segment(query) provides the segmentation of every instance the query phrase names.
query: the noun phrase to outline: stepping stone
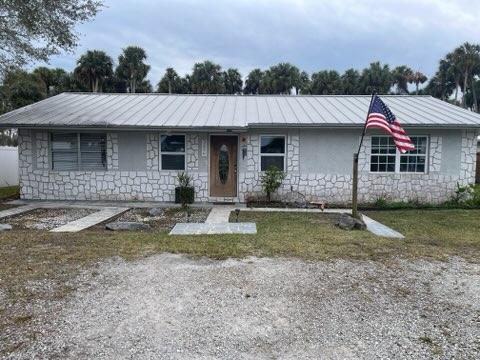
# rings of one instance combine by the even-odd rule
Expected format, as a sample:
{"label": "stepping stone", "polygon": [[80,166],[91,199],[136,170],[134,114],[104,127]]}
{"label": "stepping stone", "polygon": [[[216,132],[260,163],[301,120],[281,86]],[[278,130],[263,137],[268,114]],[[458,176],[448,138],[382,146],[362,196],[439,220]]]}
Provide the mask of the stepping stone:
{"label": "stepping stone", "polygon": [[0,224],[0,232],[7,231],[8,231],[12,230],[12,226],[9,224]]}
{"label": "stepping stone", "polygon": [[256,223],[177,223],[168,235],[193,235],[216,234],[257,234]]}
{"label": "stepping stone", "polygon": [[62,226],[56,228],[50,231],[52,232],[78,232],[88,228],[105,221],[126,211],[130,208],[118,207],[108,207],[110,208],[105,208],[97,212],[91,214]]}
{"label": "stepping stone", "polygon": [[338,220],[335,224],[335,225],[344,230],[364,230],[366,229],[366,225],[363,221],[345,213],[341,213]]}
{"label": "stepping stone", "polygon": [[165,209],[161,208],[153,208],[149,210],[149,215],[154,217],[163,215],[165,211]]}
{"label": "stepping stone", "polygon": [[144,223],[136,222],[114,222],[106,224],[106,229],[114,231],[136,231],[149,230],[151,229],[150,225]]}

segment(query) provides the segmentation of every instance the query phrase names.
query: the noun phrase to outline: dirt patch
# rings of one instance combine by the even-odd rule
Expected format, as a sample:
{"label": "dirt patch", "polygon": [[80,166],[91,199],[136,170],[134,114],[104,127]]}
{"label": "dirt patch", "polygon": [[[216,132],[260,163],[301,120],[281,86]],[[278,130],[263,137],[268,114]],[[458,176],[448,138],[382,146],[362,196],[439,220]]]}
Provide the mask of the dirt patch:
{"label": "dirt patch", "polygon": [[13,226],[13,229],[25,229],[46,230],[50,230],[86,216],[98,210],[77,208],[71,208],[67,209],[38,209],[25,213],[3,219],[3,222],[7,223]]}
{"label": "dirt patch", "polygon": [[[153,230],[170,230],[176,223],[183,222],[200,223],[205,221],[211,209],[199,208],[193,208],[189,210],[189,212],[179,208],[167,208],[159,210],[159,213],[154,216],[150,214],[148,208],[138,208],[136,209],[132,209],[122,214],[113,220],[109,220],[108,222],[138,222],[148,224]],[[104,228],[104,224],[95,226],[97,229]]]}

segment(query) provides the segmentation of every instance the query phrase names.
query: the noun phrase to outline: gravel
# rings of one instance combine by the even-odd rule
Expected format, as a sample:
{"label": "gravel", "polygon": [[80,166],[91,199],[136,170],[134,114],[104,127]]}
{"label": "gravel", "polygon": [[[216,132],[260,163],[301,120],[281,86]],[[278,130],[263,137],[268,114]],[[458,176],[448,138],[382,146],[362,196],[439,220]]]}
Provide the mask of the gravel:
{"label": "gravel", "polygon": [[78,208],[70,208],[66,209],[38,209],[25,213],[13,216],[2,220],[11,224],[13,228],[43,230],[50,230],[86,216],[98,210]]}
{"label": "gravel", "polygon": [[132,209],[124,213],[117,218],[116,218],[114,222],[135,222],[148,224],[153,229],[170,229],[174,227],[176,223],[181,222],[201,223],[205,221],[211,209],[197,208],[191,208],[189,217],[187,216],[187,212],[177,208],[156,208],[152,215],[151,209],[145,209],[139,208],[137,209]]}
{"label": "gravel", "polygon": [[131,263],[115,258],[84,271],[73,281],[78,289],[57,314],[50,313],[36,342],[13,353],[11,358],[69,358],[90,359],[130,358],[143,359],[168,358],[188,359],[195,358],[298,358],[359,359],[385,358],[414,359],[449,358],[475,359],[480,357],[480,266],[455,257],[446,262],[396,260],[388,263],[357,261],[307,262],[298,260],[259,258],[219,261],[189,258],[180,255],[162,254]]}

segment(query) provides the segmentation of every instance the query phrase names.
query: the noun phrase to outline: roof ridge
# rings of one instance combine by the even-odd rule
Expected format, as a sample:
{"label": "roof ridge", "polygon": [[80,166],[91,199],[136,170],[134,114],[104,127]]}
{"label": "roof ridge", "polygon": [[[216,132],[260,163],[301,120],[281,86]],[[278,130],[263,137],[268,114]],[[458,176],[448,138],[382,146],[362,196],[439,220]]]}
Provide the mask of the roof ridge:
{"label": "roof ridge", "polygon": [[[181,96],[204,97],[283,97],[281,98],[295,97],[299,98],[306,97],[371,97],[371,95],[365,94],[329,94],[325,95],[315,94],[298,94],[300,95],[292,94],[291,95],[285,94],[199,94],[161,93],[157,92],[145,93],[128,93],[110,92],[112,93],[94,92],[67,91],[56,95],[55,96],[66,94],[67,95],[71,94],[84,95],[115,95],[138,96]],[[386,97],[433,97],[430,95],[401,94],[380,94],[377,96]]]}

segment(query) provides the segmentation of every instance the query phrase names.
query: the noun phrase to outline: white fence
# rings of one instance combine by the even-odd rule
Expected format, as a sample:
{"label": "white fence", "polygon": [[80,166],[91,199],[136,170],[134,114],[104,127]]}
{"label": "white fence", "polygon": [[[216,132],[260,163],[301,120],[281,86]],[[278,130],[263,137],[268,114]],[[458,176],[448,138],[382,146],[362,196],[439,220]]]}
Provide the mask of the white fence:
{"label": "white fence", "polygon": [[0,146],[0,187],[15,185],[18,185],[19,181],[18,170],[18,147],[10,147]]}

